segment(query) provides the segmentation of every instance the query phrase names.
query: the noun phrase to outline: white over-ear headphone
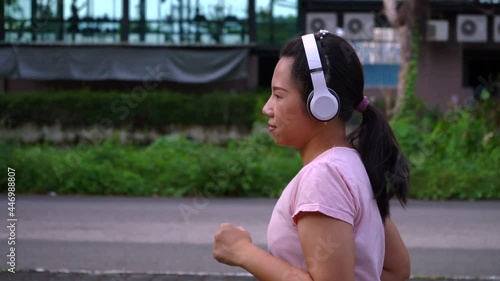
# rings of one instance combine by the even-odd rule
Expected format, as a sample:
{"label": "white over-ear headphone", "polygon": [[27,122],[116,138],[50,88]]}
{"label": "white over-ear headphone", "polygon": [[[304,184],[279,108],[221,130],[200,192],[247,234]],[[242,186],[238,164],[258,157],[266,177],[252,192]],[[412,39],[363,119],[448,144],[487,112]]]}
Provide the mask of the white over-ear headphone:
{"label": "white over-ear headphone", "polygon": [[327,87],[324,73],[316,41],[314,34],[308,34],[301,37],[303,42],[303,43],[307,59],[313,86],[313,90],[309,95],[307,101],[307,109],[312,116],[319,121],[326,122],[335,118],[339,111],[340,105],[338,95],[331,89]]}

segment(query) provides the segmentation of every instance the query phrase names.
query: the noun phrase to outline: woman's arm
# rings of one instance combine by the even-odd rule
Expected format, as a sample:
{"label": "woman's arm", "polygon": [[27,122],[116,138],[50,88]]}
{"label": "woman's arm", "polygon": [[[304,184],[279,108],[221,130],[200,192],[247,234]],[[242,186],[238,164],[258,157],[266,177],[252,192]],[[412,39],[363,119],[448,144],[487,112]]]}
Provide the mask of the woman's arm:
{"label": "woman's arm", "polygon": [[381,281],[398,281],[407,280],[410,275],[410,260],[409,256],[408,251],[403,241],[395,224],[390,218],[386,218],[385,225],[385,255],[382,275],[381,276]]}
{"label": "woman's arm", "polygon": [[214,251],[214,257],[220,262],[241,267],[262,281],[281,281],[285,280],[298,281],[354,281],[354,243],[353,230],[351,225],[342,221],[328,217],[319,213],[301,213],[298,218],[298,229],[301,246],[307,262],[308,270],[307,272],[269,254],[252,243],[248,232],[228,224],[224,224],[215,236]]}
{"label": "woman's arm", "polygon": [[314,281],[355,281],[355,248],[353,228],[349,223],[330,217],[318,212],[303,212],[298,215],[297,227],[298,226],[299,237],[310,274]]}
{"label": "woman's arm", "polygon": [[213,255],[216,260],[222,263],[233,266],[239,266],[246,270],[261,281],[281,281],[285,280],[296,281],[314,281],[308,272],[294,266],[280,259],[273,256],[267,252],[254,245],[251,240],[249,233],[242,228],[234,226],[225,222],[216,233],[213,250]]}
{"label": "woman's arm", "polygon": [[253,275],[257,279],[261,281],[282,281],[286,280],[295,281],[315,281],[308,272],[294,266],[274,256],[252,244],[245,253],[245,257],[242,262],[241,267]]}

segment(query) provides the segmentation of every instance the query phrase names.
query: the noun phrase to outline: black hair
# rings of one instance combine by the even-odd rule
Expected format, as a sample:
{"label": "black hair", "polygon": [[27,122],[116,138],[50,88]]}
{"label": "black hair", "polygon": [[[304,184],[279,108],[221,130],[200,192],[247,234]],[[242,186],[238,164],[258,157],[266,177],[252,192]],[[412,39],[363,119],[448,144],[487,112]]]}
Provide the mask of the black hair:
{"label": "black hair", "polygon": [[[359,152],[370,180],[377,204],[383,221],[390,215],[389,200],[395,195],[404,207],[407,203],[406,198],[409,188],[410,171],[408,162],[401,152],[396,138],[390,126],[384,116],[373,105],[368,105],[362,113],[362,121],[358,128],[351,132],[347,137],[348,142]],[[315,36],[325,75],[327,86],[336,92],[340,100],[340,109],[338,117],[346,122],[350,120],[356,107],[364,99],[364,75],[362,65],[353,47],[344,39],[328,32],[320,38],[317,33]],[[304,104],[313,88],[303,44],[300,37],[291,40],[281,50],[280,57],[289,57],[294,59],[291,71],[294,80],[303,95]]]}

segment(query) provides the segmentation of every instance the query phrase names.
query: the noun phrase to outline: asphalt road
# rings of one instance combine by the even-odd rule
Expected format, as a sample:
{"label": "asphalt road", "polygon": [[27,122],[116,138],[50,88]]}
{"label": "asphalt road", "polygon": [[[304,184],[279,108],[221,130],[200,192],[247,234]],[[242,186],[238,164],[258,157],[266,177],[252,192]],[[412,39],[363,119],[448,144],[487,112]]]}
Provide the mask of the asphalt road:
{"label": "asphalt road", "polygon": [[[16,203],[16,270],[39,269],[81,271],[79,270],[172,273],[184,272],[225,273],[244,273],[241,269],[218,264],[211,256],[213,233],[222,222],[230,222],[244,227],[249,230],[255,243],[265,249],[267,225],[274,205],[275,199],[212,199],[204,198],[182,199],[156,198],[30,196],[18,195]],[[500,202],[434,202],[410,201],[408,208],[403,210],[395,201],[392,205],[393,217],[410,252],[413,276],[500,276]],[[7,199],[4,194],[0,200],[0,218],[5,226],[0,228],[0,267],[6,268],[8,249]]]}

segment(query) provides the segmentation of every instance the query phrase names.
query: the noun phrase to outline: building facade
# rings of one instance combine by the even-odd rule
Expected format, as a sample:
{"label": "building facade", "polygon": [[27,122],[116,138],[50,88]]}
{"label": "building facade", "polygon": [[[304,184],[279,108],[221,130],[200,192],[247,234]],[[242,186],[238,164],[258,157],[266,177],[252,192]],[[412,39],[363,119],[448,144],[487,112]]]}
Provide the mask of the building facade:
{"label": "building facade", "polygon": [[[428,18],[424,19],[426,28],[421,40],[418,64],[418,73],[416,91],[417,96],[423,98],[427,105],[444,110],[452,104],[463,104],[472,100],[486,91],[496,99],[500,97],[500,0],[429,0],[427,10]],[[376,28],[390,27],[383,11],[383,2],[374,0],[340,0],[336,1],[314,0],[300,0],[299,5],[299,28],[306,31],[321,27],[329,29],[342,28],[346,37],[352,40],[371,42],[376,35]]]}
{"label": "building facade", "polygon": [[[343,36],[354,45],[364,65],[367,93],[376,97],[396,88],[399,65],[399,45],[396,34],[384,18],[382,0],[245,0],[239,1],[205,0],[0,0],[0,92],[16,92],[51,87],[79,87],[83,84],[95,88],[127,88],[145,81],[146,77],[156,77],[162,87],[179,89],[204,90],[221,87],[238,91],[259,86],[269,86],[280,48],[290,37],[324,28]],[[500,79],[500,0],[429,0],[428,32],[422,43],[419,61],[417,92],[429,105],[444,108],[451,102],[459,102],[485,89],[497,95]]]}

